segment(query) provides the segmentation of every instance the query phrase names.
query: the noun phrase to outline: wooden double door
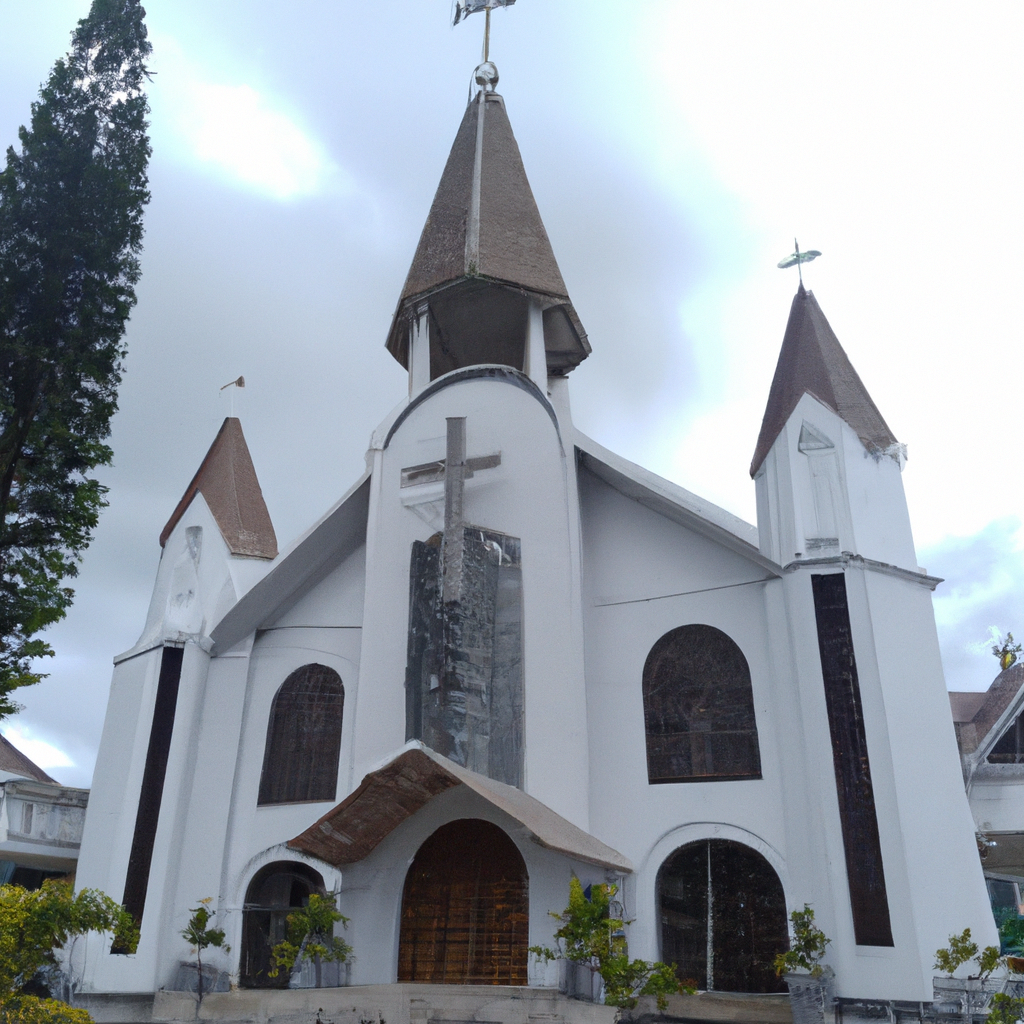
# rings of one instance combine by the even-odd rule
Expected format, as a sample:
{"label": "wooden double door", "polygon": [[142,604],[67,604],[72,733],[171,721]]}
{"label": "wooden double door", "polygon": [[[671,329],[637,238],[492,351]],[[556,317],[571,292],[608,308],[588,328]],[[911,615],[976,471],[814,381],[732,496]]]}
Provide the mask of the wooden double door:
{"label": "wooden double door", "polygon": [[477,819],[460,819],[439,828],[423,843],[407,873],[402,901],[398,981],[459,984],[527,985],[528,909],[528,877],[525,862],[511,839],[497,825]]}

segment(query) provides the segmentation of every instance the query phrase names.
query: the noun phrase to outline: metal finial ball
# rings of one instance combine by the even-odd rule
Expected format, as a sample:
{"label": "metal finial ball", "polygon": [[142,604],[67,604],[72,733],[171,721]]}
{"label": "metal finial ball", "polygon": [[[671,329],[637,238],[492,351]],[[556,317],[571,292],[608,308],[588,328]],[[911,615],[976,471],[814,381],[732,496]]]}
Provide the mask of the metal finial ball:
{"label": "metal finial ball", "polygon": [[487,61],[478,66],[474,72],[474,78],[476,83],[487,91],[493,91],[499,79],[498,71],[494,63]]}

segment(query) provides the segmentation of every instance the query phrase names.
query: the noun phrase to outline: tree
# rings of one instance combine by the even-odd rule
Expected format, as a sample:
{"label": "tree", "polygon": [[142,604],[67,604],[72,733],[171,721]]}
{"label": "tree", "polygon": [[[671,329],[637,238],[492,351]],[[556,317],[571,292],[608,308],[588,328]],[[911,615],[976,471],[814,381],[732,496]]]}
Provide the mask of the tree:
{"label": "tree", "polygon": [[199,901],[199,906],[191,910],[191,917],[186,927],[181,933],[197,955],[197,970],[198,974],[197,987],[198,1000],[201,1004],[204,995],[203,982],[202,951],[210,947],[224,948],[225,952],[230,952],[230,947],[225,942],[226,935],[224,929],[208,928],[209,923],[217,913],[208,909],[213,897],[207,897]]}
{"label": "tree", "polygon": [[75,1011],[57,1000],[43,1000],[23,994],[22,990],[41,968],[57,966],[56,950],[66,949],[69,941],[90,931],[113,932],[115,941],[133,951],[139,935],[132,916],[109,897],[96,890],[84,889],[75,895],[69,882],[49,879],[36,891],[13,885],[0,885],[0,1022],[76,1022],[91,1019],[82,1011]]}
{"label": "tree", "polygon": [[73,32],[71,52],[56,63],[31,110],[31,127],[19,129],[21,149],[9,148],[0,178],[0,684],[0,719],[16,710],[11,691],[44,678],[30,663],[54,651],[36,634],[65,615],[74,593],[64,582],[77,574],[77,565],[92,536],[106,491],[90,471],[110,463],[109,434],[125,352],[122,339],[140,275],[143,206],[148,202],[148,106],[143,90],[150,47],[139,0],[94,0],[90,11]]}

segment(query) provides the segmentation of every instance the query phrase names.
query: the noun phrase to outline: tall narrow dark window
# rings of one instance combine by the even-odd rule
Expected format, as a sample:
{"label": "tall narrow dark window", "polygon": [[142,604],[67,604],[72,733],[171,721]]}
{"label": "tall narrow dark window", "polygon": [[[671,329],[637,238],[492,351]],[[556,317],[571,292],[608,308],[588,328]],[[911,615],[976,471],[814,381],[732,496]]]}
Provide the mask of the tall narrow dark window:
{"label": "tall narrow dark window", "polygon": [[761,770],[750,672],[742,651],[725,633],[711,626],[695,624],[676,628],[659,639],[649,654],[643,670],[643,693],[649,782],[658,783],[761,778]]}
{"label": "tall narrow dark window", "polygon": [[336,793],[343,713],[344,693],[341,677],[332,669],[318,664],[310,664],[290,673],[272,701],[258,801],[260,805],[293,802],[334,800]]}
{"label": "tall narrow dark window", "polygon": [[893,946],[893,942],[866,738],[865,726],[852,638],[844,573],[811,576],[824,685],[856,943],[860,945]]}
{"label": "tall narrow dark window", "polygon": [[[168,758],[172,736],[184,649],[167,647],[162,652],[161,666],[133,839],[126,876],[123,904],[139,925],[142,921]],[[113,947],[111,953],[125,953],[125,949]]]}

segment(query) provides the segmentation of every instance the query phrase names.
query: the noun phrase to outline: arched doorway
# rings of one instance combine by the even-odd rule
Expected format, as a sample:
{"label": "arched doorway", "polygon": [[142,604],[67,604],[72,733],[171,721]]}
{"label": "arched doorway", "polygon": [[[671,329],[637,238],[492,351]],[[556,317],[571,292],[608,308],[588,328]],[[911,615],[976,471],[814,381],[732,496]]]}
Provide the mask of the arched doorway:
{"label": "arched doorway", "polygon": [[777,874],[765,858],[751,848],[734,841],[713,839],[687,844],[666,860],[658,872],[657,889],[661,934],[661,959],[676,964],[680,979],[692,979],[699,987],[710,990],[765,993],[786,991],[785,983],[774,974],[773,961],[777,953],[789,948],[785,896]]}
{"label": "arched doorway", "polygon": [[275,977],[269,977],[271,949],[286,938],[288,913],[307,904],[311,893],[326,894],[323,879],[319,873],[302,863],[279,861],[266,865],[255,874],[248,887],[243,910],[243,934],[240,970],[240,982],[243,987],[272,988],[287,988],[289,980],[288,972],[281,972]]}
{"label": "arched doorway", "polygon": [[398,971],[398,981],[461,984],[527,985],[528,905],[528,877],[525,862],[511,839],[497,826],[478,819],[461,819],[440,827],[422,844],[408,871],[403,892]]}

